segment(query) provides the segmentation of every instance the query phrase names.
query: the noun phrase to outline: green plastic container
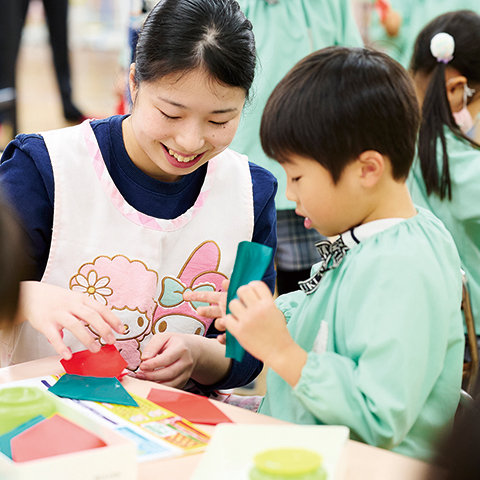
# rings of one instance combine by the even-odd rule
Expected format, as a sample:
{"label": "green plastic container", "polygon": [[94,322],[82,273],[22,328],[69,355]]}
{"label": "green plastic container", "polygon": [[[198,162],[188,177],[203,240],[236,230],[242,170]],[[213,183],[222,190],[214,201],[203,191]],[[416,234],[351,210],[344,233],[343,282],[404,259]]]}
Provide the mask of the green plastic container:
{"label": "green plastic container", "polygon": [[256,455],[254,459],[254,466],[250,472],[250,480],[326,480],[327,476],[322,464],[323,459],[320,455],[312,451],[306,449],[292,448],[281,448],[264,451]]}
{"label": "green plastic container", "polygon": [[44,392],[40,389],[36,387],[12,387],[0,389],[0,435],[9,432],[18,426],[40,415],[47,417],[51,416],[56,410],[54,401]]}

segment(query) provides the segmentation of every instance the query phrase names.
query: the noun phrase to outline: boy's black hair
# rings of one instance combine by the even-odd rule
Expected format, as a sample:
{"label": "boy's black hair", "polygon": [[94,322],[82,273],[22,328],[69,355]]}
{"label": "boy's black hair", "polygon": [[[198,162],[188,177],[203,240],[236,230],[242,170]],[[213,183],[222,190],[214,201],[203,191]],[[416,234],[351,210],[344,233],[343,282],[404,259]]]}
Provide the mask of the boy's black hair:
{"label": "boy's black hair", "polygon": [[268,100],[263,114],[260,133],[263,149],[268,156],[282,163],[289,160],[290,154],[314,159],[331,173],[334,183],[338,181],[346,165],[353,161],[365,150],[375,150],[390,159],[394,180],[406,179],[413,159],[419,122],[419,108],[412,81],[403,67],[385,54],[371,50],[359,48],[329,47],[310,54],[294,66],[276,87]]}
{"label": "boy's black hair", "polygon": [[235,0],[162,0],[154,7],[147,18],[138,39],[135,58],[135,83],[152,81],[173,73],[185,73],[198,68],[204,68],[213,79],[225,85],[242,88],[247,96],[254,78],[256,59],[255,45],[251,22],[246,18]]}
{"label": "boy's black hair", "polygon": [[[423,28],[416,40],[410,68],[414,75],[420,73],[431,77],[422,106],[422,121],[419,134],[418,151],[422,173],[426,186],[427,194],[436,193],[442,200],[446,197],[451,200],[451,185],[444,127],[448,127],[455,135],[462,138],[473,146],[480,146],[463,134],[455,121],[451,111],[447,95],[445,80],[445,64],[436,60],[430,52],[430,42],[435,35],[442,32],[450,34],[454,38],[455,48],[453,59],[447,64],[466,77],[470,86],[480,87],[480,16],[471,11],[463,10],[444,14],[437,17]],[[437,163],[437,144],[440,138],[443,154],[443,165],[441,174],[439,174]]]}

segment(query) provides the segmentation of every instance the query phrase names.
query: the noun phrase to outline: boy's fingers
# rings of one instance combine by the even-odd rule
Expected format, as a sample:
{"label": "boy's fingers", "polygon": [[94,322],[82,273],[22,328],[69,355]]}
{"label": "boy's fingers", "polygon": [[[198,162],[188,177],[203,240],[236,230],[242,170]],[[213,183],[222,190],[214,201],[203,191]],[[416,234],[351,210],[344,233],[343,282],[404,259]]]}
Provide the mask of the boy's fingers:
{"label": "boy's fingers", "polygon": [[265,282],[261,281],[254,281],[250,283],[250,284],[257,294],[259,298],[266,298],[266,297],[270,298],[272,297],[272,293],[270,289]]}

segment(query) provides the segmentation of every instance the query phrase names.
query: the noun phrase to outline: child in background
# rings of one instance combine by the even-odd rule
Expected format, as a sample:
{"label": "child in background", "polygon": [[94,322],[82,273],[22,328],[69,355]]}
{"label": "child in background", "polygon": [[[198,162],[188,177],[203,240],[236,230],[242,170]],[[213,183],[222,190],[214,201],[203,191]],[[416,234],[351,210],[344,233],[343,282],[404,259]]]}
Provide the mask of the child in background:
{"label": "child in background", "polygon": [[368,45],[374,48],[387,53],[407,68],[411,60],[415,39],[426,24],[439,15],[455,10],[461,10],[468,9],[480,14],[480,2],[476,0],[433,0],[389,0],[386,9],[372,9],[368,31]]}
{"label": "child in background", "polygon": [[302,222],[294,213],[295,205],[285,197],[286,180],[284,171],[278,164],[267,157],[262,150],[259,135],[261,115],[267,100],[274,87],[295,64],[300,59],[318,49],[333,45],[362,46],[362,41],[352,13],[351,0],[239,0],[240,7],[253,25],[259,61],[253,88],[253,100],[246,108],[242,117],[238,131],[232,143],[232,149],[247,155],[251,161],[260,165],[272,172],[280,183],[276,197],[278,247],[276,257],[277,283],[278,293],[282,294],[297,289],[298,281],[308,278],[311,266],[320,260],[313,244],[321,238],[317,232],[305,229]]}
{"label": "child in background", "polygon": [[[34,135],[19,135],[5,150],[0,168],[1,182],[21,216],[32,245],[32,262],[37,270],[33,281],[22,283],[22,322],[12,335],[3,337],[7,365],[60,353],[65,358],[86,347],[98,352],[101,343],[114,343],[137,377],[181,388],[193,381],[202,392],[231,388],[251,382],[263,368],[259,361],[248,355],[241,363],[225,358],[225,349],[212,337],[218,334],[211,320],[198,314],[198,304],[183,301],[182,292],[190,289],[204,291],[220,289],[222,281],[231,274],[239,241],[250,240],[276,248],[274,197],[277,183],[269,172],[248,162],[246,157],[227,149],[233,138],[255,73],[255,47],[251,25],[234,0],[163,0],[151,12],[140,35],[129,78],[133,104],[132,114],[85,122],[80,126]],[[264,278],[273,292],[276,277],[272,261]]]}
{"label": "child in background", "polygon": [[480,333],[480,146],[466,136],[480,112],[480,16],[470,11],[459,11],[441,15],[428,24],[417,37],[411,68],[423,112],[418,144],[418,150],[408,183],[414,203],[429,209],[443,222],[454,238],[469,283],[470,295],[477,333]]}
{"label": "child in background", "polygon": [[[288,177],[287,196],[297,204],[296,213],[304,218],[305,226],[329,237],[341,235],[332,243],[326,241],[316,244],[324,261],[312,269],[313,277],[300,284],[301,290],[279,297],[276,303],[264,282],[253,282],[237,290],[238,298],[229,304],[231,314],[217,320],[217,326],[228,329],[245,349],[268,366],[267,392],[258,412],[295,423],[346,425],[353,439],[421,459],[429,459],[435,439],[451,423],[459,401],[463,355],[460,263],[454,242],[442,223],[429,210],[414,207],[405,182],[413,159],[419,121],[419,109],[412,82],[402,67],[385,54],[369,50],[334,47],[315,52],[297,64],[276,87],[267,103],[262,119],[261,138],[266,154],[280,162]],[[222,294],[206,296],[196,292],[187,295],[191,299],[220,303]],[[222,309],[212,305],[210,315]]]}

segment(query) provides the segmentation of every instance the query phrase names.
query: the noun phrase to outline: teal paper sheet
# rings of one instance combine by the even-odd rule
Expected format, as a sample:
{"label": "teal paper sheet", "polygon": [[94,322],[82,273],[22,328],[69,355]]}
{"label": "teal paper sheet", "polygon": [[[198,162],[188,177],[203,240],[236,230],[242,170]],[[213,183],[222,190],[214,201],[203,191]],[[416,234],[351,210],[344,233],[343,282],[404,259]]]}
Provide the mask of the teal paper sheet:
{"label": "teal paper sheet", "polygon": [[85,400],[139,407],[135,401],[116,378],[104,377],[80,376],[79,375],[65,374],[48,390],[58,396],[68,398],[80,400]]}
{"label": "teal paper sheet", "polygon": [[[271,247],[253,242],[244,241],[239,243],[238,247],[233,271],[231,277],[227,295],[227,304],[226,313],[230,313],[228,306],[231,300],[237,297],[236,295],[238,288],[253,281],[262,279],[271,261],[273,250]],[[238,361],[242,361],[245,351],[232,334],[226,331],[226,357],[234,359]]]}

